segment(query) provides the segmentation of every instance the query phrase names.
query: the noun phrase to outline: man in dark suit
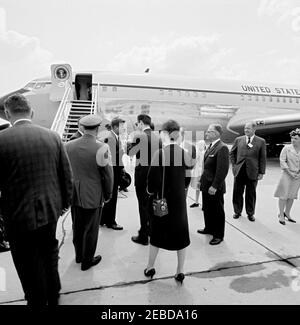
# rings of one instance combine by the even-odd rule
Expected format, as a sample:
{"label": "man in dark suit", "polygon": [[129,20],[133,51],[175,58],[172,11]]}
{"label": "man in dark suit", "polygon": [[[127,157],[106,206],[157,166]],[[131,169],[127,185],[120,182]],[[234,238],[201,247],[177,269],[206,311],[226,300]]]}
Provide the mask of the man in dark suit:
{"label": "man in dark suit", "polygon": [[251,122],[246,124],[244,128],[245,136],[242,136],[235,139],[233,146],[230,152],[230,158],[232,165],[234,179],[233,200],[234,214],[233,218],[237,219],[240,217],[243,209],[243,195],[246,187],[245,203],[246,207],[246,212],[250,221],[255,221],[255,216],[256,192],[257,182],[262,179],[266,168],[266,144],[265,140],[255,135],[255,124]]}
{"label": "man in dark suit", "polygon": [[122,158],[124,153],[122,147],[119,137],[124,131],[125,120],[118,118],[114,118],[111,122],[111,130],[108,135],[103,141],[109,145],[112,157],[112,161],[114,177],[112,197],[110,201],[104,205],[100,224],[103,225],[105,224],[107,228],[110,228],[114,230],[123,230],[123,227],[117,224],[116,219],[116,210],[119,184],[121,175],[124,169]]}
{"label": "man in dark suit", "polygon": [[204,216],[205,228],[196,232],[202,234],[211,234],[213,237],[209,244],[214,245],[220,244],[223,241],[225,228],[224,196],[226,189],[225,179],[228,173],[229,165],[229,152],[228,148],[220,139],[222,132],[222,126],[218,124],[211,124],[206,132],[206,137],[210,144],[204,155],[204,160],[203,173],[200,180],[200,189],[202,192],[203,207],[202,208]]}
{"label": "man in dark suit", "polygon": [[146,190],[147,186],[147,177],[152,158],[154,154],[162,145],[160,138],[157,137],[151,129],[151,117],[146,114],[140,114],[137,118],[137,131],[131,143],[127,143],[127,154],[130,156],[136,156],[135,179],[135,188],[138,201],[140,218],[140,229],[138,235],[131,238],[133,242],[144,245],[148,245],[149,241],[149,214],[148,207],[149,195]]}
{"label": "man in dark suit", "polygon": [[58,305],[59,293],[61,287],[58,270],[58,242],[56,238],[56,228],[58,217],[69,207],[72,193],[72,176],[70,164],[63,144],[58,134],[47,129],[34,125],[31,121],[33,112],[26,98],[22,95],[18,94],[9,97],[4,103],[5,113],[13,126],[0,133],[0,186],[2,206],[2,210],[5,222],[13,260],[25,294],[25,298],[29,305]]}
{"label": "man in dark suit", "polygon": [[66,144],[66,148],[71,164],[74,176],[74,185],[71,209],[73,224],[73,243],[75,248],[76,262],[81,264],[81,270],[87,270],[101,261],[101,255],[94,256],[96,250],[98,238],[98,233],[103,203],[108,201],[111,197],[113,182],[113,172],[111,164],[111,159],[108,145],[97,141],[98,128],[102,120],[99,116],[93,115],[87,115],[80,120],[84,131],[84,135],[76,140],[71,141]]}

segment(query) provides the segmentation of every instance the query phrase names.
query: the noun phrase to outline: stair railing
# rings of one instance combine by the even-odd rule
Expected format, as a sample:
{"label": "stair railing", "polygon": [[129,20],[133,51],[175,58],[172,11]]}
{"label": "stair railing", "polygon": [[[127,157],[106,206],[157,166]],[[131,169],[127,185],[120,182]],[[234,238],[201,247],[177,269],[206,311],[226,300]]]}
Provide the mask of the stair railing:
{"label": "stair railing", "polygon": [[65,91],[65,92],[58,109],[56,115],[52,124],[51,129],[52,130],[56,132],[62,137],[64,132],[65,127],[68,117],[71,108],[70,101],[70,94],[72,90],[72,88],[68,84]]}

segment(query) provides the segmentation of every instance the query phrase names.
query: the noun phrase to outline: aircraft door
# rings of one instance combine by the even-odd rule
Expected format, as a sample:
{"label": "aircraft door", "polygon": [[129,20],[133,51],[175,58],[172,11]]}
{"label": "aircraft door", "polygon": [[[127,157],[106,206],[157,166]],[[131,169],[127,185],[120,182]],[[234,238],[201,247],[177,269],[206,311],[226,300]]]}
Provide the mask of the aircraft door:
{"label": "aircraft door", "polygon": [[76,96],[77,100],[91,101],[92,99],[92,74],[77,74],[75,78],[75,86]]}
{"label": "aircraft door", "polygon": [[67,86],[72,86],[72,69],[70,65],[68,64],[52,64],[51,67],[51,81],[50,100],[55,101],[61,101],[64,95]]}

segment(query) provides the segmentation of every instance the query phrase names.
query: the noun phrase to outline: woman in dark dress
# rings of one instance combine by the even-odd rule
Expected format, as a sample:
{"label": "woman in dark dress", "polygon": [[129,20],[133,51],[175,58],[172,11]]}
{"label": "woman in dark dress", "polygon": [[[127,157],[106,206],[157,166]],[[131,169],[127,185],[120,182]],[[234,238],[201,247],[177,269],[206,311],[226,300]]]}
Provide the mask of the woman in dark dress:
{"label": "woman in dark dress", "polygon": [[[178,144],[180,141],[179,126],[176,121],[170,120],[162,125],[161,137],[164,144],[164,148],[157,151],[152,160],[148,175],[148,191],[151,196],[149,205],[150,211],[150,245],[149,258],[147,267],[144,271],[145,276],[153,277],[155,273],[154,264],[160,247],[161,249],[177,251],[178,264],[175,279],[181,283],[184,278],[184,274],[183,270],[185,258],[185,249],[190,243],[186,204],[185,186],[186,180],[187,160],[186,153]],[[153,198],[162,197],[163,165],[165,166],[165,172],[164,195],[167,201],[168,207],[168,214],[164,216],[160,217],[154,215],[152,205]]]}

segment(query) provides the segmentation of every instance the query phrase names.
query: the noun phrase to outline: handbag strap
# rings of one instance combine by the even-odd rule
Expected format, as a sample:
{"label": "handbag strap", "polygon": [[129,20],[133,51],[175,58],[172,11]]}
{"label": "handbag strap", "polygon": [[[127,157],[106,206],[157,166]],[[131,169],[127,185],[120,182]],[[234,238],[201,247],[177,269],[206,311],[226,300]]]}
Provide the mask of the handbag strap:
{"label": "handbag strap", "polygon": [[162,186],[162,198],[164,198],[164,194],[165,178],[165,158],[164,149],[162,149],[162,161],[163,171]]}

